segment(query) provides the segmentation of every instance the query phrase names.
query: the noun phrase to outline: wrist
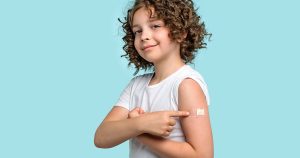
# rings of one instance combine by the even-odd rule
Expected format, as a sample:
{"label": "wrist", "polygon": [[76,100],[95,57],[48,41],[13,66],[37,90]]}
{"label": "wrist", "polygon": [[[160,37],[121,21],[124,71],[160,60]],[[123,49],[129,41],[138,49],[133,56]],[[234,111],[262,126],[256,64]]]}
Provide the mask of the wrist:
{"label": "wrist", "polygon": [[135,118],[131,118],[135,127],[135,128],[139,134],[139,135],[145,133],[145,130],[143,122],[140,117],[133,117]]}

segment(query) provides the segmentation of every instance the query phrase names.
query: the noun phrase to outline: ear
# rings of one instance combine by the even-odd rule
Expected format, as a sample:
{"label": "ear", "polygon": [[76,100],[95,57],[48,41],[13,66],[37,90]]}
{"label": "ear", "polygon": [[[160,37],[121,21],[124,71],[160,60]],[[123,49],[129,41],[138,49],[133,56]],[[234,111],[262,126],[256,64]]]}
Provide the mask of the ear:
{"label": "ear", "polygon": [[181,43],[183,41],[185,41],[183,40],[187,37],[187,33],[185,32],[184,32],[181,34],[181,38],[176,41],[179,43]]}

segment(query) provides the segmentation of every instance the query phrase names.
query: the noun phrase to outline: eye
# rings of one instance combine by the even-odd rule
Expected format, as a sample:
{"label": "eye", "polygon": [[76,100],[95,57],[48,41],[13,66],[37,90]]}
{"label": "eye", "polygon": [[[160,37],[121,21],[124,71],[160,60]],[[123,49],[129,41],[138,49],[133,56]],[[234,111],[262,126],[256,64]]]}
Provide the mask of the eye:
{"label": "eye", "polygon": [[136,35],[141,33],[143,31],[141,30],[137,30],[132,32],[134,33],[132,34]]}
{"label": "eye", "polygon": [[155,24],[151,26],[154,30],[155,29],[162,27],[160,25],[156,24]]}

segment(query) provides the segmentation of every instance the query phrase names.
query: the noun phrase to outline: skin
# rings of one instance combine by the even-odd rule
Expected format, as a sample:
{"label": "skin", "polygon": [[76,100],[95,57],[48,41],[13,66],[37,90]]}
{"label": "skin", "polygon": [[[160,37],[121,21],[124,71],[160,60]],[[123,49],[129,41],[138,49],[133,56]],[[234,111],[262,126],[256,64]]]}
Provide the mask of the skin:
{"label": "skin", "polygon": [[[113,147],[129,139],[134,137],[138,138],[140,142],[148,146],[153,152],[157,153],[160,157],[173,158],[213,158],[213,141],[206,98],[201,88],[197,82],[192,79],[187,78],[181,82],[178,92],[179,111],[164,111],[145,113],[143,109],[137,108],[131,111],[115,105],[97,129],[94,141],[96,146],[102,148],[108,148]],[[151,80],[149,85],[158,83],[183,66],[184,64],[179,55],[180,45],[178,41],[171,41],[169,37],[169,29],[165,27],[163,21],[154,18],[149,16],[149,12],[144,7],[135,12],[133,19],[133,27],[132,29],[135,34],[135,47],[141,57],[154,64],[155,74]],[[181,125],[186,138],[186,142],[177,142],[163,138],[171,133],[176,123],[174,117],[180,117]],[[199,117],[189,116],[189,111],[193,111],[198,108],[203,108],[206,115]]]}

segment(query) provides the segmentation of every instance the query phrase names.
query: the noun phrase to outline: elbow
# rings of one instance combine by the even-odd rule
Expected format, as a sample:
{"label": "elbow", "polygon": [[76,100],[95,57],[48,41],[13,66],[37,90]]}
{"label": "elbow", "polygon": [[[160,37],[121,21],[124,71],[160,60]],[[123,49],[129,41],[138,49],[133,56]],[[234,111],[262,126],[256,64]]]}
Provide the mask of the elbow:
{"label": "elbow", "polygon": [[96,137],[94,140],[94,144],[97,148],[101,148],[105,149],[106,148],[111,148],[108,146],[104,144],[106,143],[104,143],[100,140],[96,140]]}
{"label": "elbow", "polygon": [[95,147],[100,148],[108,148],[106,145],[105,140],[101,133],[100,128],[98,128],[95,133],[94,136],[94,143]]}
{"label": "elbow", "polygon": [[194,158],[213,158],[213,155],[209,155],[201,154],[196,154],[198,155]]}
{"label": "elbow", "polygon": [[199,149],[192,148],[192,149],[191,151],[191,147],[188,153],[190,153],[186,155],[183,157],[190,158],[214,158],[213,148],[212,151],[211,149],[207,149],[203,150],[203,148]]}
{"label": "elbow", "polygon": [[101,140],[98,140],[100,139],[95,136],[94,139],[94,145],[98,148],[104,148],[104,146],[101,142]]}
{"label": "elbow", "polygon": [[204,147],[203,146],[198,148],[194,150],[195,152],[196,157],[199,158],[214,158],[214,149],[213,144],[209,144],[211,145],[208,145]]}
{"label": "elbow", "polygon": [[98,148],[104,148],[102,149],[111,148],[115,146],[110,140],[108,135],[104,134],[103,133],[100,129],[97,129],[94,136],[94,145]]}
{"label": "elbow", "polygon": [[198,152],[194,155],[196,155],[195,158],[214,158],[214,156],[213,152]]}
{"label": "elbow", "polygon": [[115,147],[113,146],[117,146],[115,145],[106,141],[108,140],[100,136],[95,136],[94,140],[94,144],[97,148],[101,148],[105,149]]}
{"label": "elbow", "polygon": [[203,148],[201,149],[196,150],[198,149],[195,150],[194,148],[194,153],[193,157],[196,158],[214,158],[214,152],[213,148],[207,148],[203,150]]}
{"label": "elbow", "polygon": [[106,144],[108,143],[105,143],[105,140],[99,136],[95,136],[94,139],[94,145],[98,148],[103,148],[103,149],[107,148],[111,148],[112,147]]}

